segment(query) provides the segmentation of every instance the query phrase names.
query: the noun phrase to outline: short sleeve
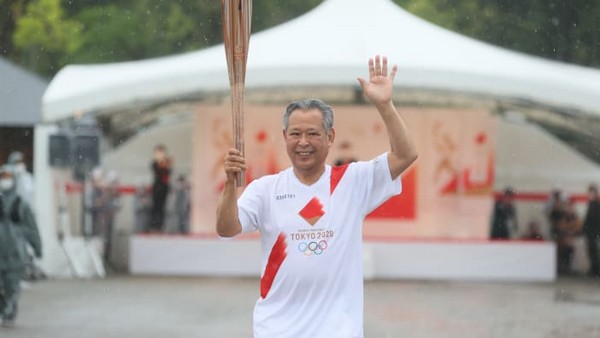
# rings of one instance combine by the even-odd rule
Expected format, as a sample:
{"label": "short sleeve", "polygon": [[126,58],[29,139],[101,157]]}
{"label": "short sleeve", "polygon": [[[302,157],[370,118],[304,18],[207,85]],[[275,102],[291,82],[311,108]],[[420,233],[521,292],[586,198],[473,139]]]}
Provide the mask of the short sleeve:
{"label": "short sleeve", "polygon": [[238,206],[238,216],[242,229],[243,233],[253,232],[258,230],[258,226],[261,222],[261,216],[264,205],[263,201],[263,186],[260,184],[261,180],[254,180],[249,184],[242,193],[237,202]]}
{"label": "short sleeve", "polygon": [[367,196],[367,213],[369,213],[378,207],[390,198],[401,193],[402,189],[402,185],[400,175],[394,180],[392,180],[386,153],[380,155],[368,162],[367,171],[366,176],[361,176],[370,178],[370,192]]}

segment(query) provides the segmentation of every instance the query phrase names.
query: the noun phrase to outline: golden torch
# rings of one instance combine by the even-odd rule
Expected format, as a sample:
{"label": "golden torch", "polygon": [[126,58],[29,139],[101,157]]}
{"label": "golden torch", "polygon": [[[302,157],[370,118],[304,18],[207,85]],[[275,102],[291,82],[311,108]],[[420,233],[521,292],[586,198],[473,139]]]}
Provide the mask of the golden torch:
{"label": "golden torch", "polygon": [[[231,92],[232,112],[233,138],[234,147],[244,154],[244,112],[243,107],[246,67],[251,27],[252,0],[222,0],[222,21],[224,40],[224,44],[226,55]],[[236,185],[239,187],[244,185],[244,172],[236,177]]]}

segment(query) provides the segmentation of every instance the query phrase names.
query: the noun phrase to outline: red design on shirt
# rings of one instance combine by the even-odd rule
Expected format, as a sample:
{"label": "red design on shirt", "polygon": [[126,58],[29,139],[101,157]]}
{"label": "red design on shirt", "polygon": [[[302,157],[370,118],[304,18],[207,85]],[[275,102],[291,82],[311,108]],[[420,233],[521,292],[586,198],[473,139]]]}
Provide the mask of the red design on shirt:
{"label": "red design on shirt", "polygon": [[306,205],[298,214],[311,225],[314,225],[324,214],[323,205],[316,196],[309,201]]}
{"label": "red design on shirt", "polygon": [[347,164],[340,166],[332,167],[331,171],[330,186],[330,194],[332,195],[342,177],[347,169],[349,164]]}
{"label": "red design on shirt", "polygon": [[264,273],[261,279],[261,296],[263,299],[267,296],[272,285],[276,275],[281,265],[285,259],[287,255],[286,248],[287,250],[286,236],[281,232],[272,248]]}

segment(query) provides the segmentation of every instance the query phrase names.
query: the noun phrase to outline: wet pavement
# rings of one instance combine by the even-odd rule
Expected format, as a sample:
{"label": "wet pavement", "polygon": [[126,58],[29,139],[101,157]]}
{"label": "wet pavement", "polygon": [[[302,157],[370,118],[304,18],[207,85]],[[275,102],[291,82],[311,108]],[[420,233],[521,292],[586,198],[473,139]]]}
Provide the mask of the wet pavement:
{"label": "wet pavement", "polygon": [[[259,284],[258,279],[214,278],[183,278],[112,276],[103,280],[51,280],[34,283],[22,295],[17,326],[13,328],[0,327],[0,338],[17,338],[60,337],[64,338],[135,337],[252,337],[252,308],[258,296]],[[365,283],[365,337],[528,337],[600,337],[600,280],[570,278],[551,283],[526,283],[383,281],[371,281]]]}

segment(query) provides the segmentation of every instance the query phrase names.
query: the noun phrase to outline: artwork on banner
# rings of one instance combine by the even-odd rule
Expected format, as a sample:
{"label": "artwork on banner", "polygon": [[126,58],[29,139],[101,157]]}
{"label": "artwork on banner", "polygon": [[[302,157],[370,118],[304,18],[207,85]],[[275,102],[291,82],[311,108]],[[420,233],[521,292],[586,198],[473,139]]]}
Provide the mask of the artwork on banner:
{"label": "artwork on banner", "polygon": [[[419,152],[419,159],[402,176],[402,194],[392,198],[368,215],[363,231],[366,236],[485,238],[487,231],[494,172],[495,123],[490,114],[484,111],[465,111],[458,109],[433,109],[407,108],[403,113],[412,133]],[[195,126],[194,177],[198,178],[197,186],[203,188],[193,190],[195,204],[192,214],[194,232],[214,233],[215,212],[220,192],[224,185],[223,156],[232,145],[231,120],[227,113],[228,106],[198,106]],[[387,131],[375,109],[368,106],[334,106],[336,137],[326,162],[333,166],[360,160],[369,160],[389,149]],[[290,166],[282,136],[282,105],[247,105],[246,110],[247,121],[260,121],[260,123],[246,123],[245,155],[247,160],[246,183],[264,175],[273,174]]]}
{"label": "artwork on banner", "polygon": [[487,126],[483,126],[468,128],[463,125],[458,129],[456,124],[435,120],[431,128],[432,144],[435,160],[434,170],[432,178],[437,192],[441,195],[458,194],[465,194],[488,195],[493,188],[494,168],[494,156]]}

